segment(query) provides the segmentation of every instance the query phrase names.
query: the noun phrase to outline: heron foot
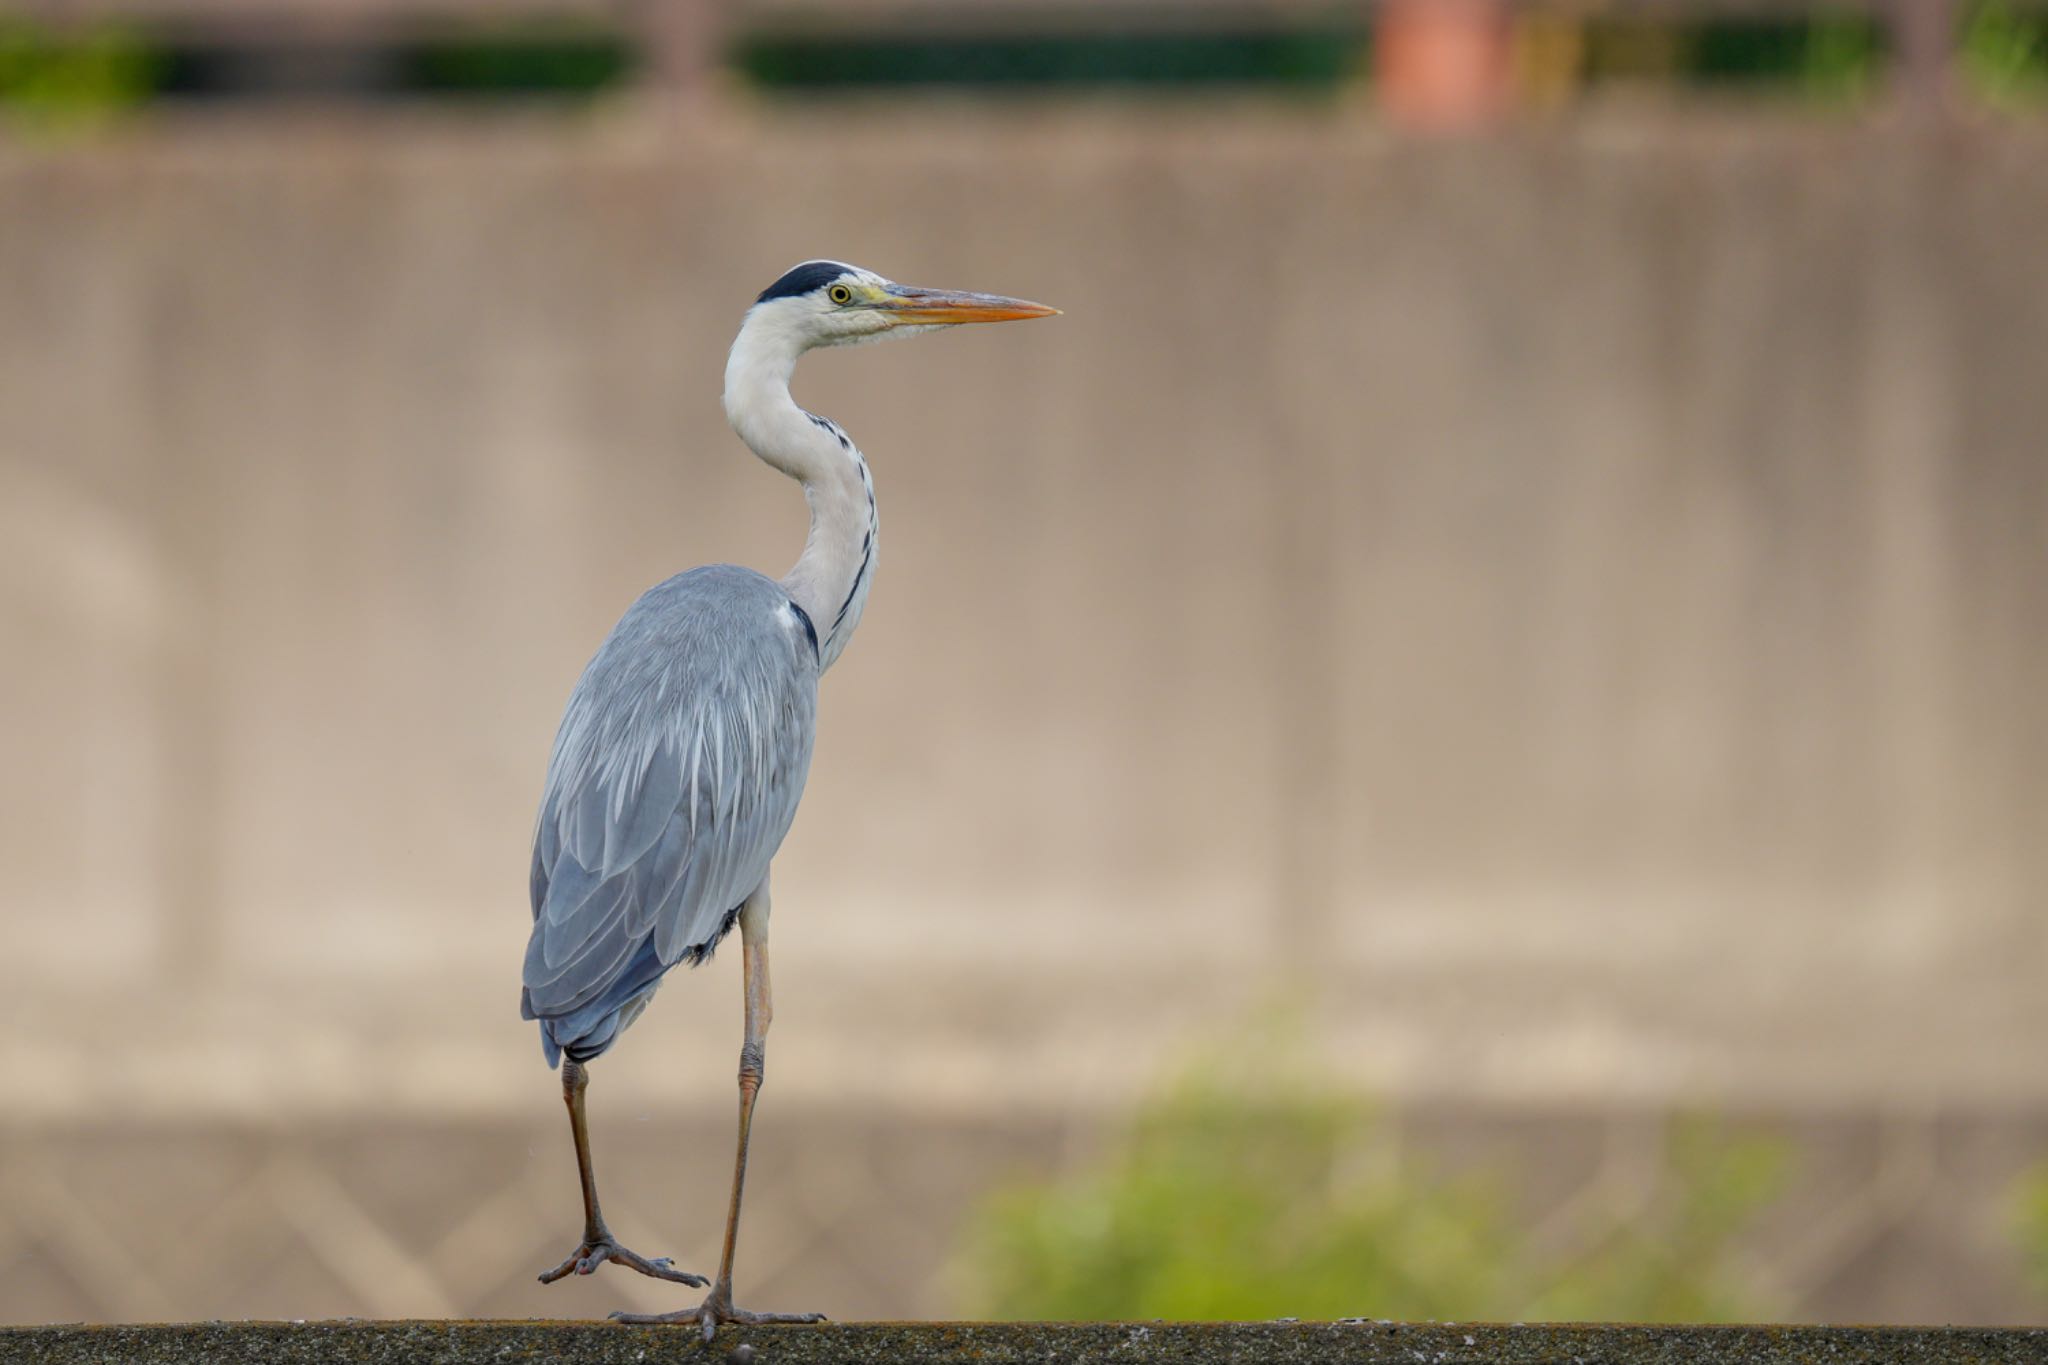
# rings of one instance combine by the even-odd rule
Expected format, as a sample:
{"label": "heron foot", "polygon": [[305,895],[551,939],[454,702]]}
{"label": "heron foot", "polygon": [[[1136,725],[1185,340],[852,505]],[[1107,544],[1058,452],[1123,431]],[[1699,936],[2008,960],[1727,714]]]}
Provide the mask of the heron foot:
{"label": "heron foot", "polygon": [[620,1311],[610,1314],[611,1320],[634,1325],[693,1323],[700,1325],[706,1345],[714,1340],[718,1326],[723,1323],[747,1326],[774,1324],[798,1324],[823,1322],[827,1319],[823,1313],[759,1313],[735,1307],[731,1302],[729,1289],[715,1290],[697,1307],[659,1314],[633,1314]]}
{"label": "heron foot", "polygon": [[539,1281],[546,1285],[573,1273],[588,1276],[606,1261],[612,1261],[654,1278],[700,1287],[710,1283],[705,1277],[676,1269],[669,1257],[647,1259],[622,1246],[606,1231],[593,1236],[588,1236],[577,1251],[559,1265],[539,1275]]}

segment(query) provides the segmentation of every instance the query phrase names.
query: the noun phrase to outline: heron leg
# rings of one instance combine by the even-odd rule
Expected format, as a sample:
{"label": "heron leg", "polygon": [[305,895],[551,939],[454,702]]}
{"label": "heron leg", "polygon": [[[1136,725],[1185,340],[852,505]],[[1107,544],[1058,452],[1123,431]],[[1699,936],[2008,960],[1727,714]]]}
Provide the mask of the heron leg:
{"label": "heron leg", "polygon": [[613,1313],[612,1318],[629,1324],[694,1322],[701,1326],[705,1342],[711,1343],[721,1322],[749,1325],[824,1321],[823,1313],[758,1313],[738,1308],[732,1303],[732,1278],[746,1170],[752,1114],[765,1069],[765,1039],[773,1011],[768,966],[766,887],[748,900],[740,918],[743,946],[745,991],[745,1033],[739,1069],[739,1113],[734,1175],[718,1275],[709,1295],[698,1307],[665,1314],[648,1315]]}
{"label": "heron leg", "polygon": [[588,1079],[584,1066],[566,1057],[562,1063],[563,1093],[569,1113],[578,1166],[585,1214],[584,1238],[578,1250],[556,1267],[539,1275],[539,1281],[547,1285],[573,1272],[587,1276],[608,1259],[653,1277],[701,1287],[708,1282],[703,1277],[675,1269],[668,1258],[646,1259],[619,1244],[607,1228],[599,1204],[591,1158],[584,1100]]}

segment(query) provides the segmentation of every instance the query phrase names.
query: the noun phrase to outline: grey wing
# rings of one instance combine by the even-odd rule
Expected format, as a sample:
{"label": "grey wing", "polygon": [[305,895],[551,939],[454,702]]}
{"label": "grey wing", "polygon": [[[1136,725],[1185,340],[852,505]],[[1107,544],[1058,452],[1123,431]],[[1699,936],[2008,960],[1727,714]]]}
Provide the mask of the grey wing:
{"label": "grey wing", "polygon": [[628,612],[589,666],[571,698],[551,759],[535,834],[531,889],[534,920],[524,966],[523,1014],[541,1020],[549,1044],[594,1055],[610,1042],[619,1012],[643,997],[679,960],[701,961],[715,947],[747,895],[758,886],[793,819],[807,774],[814,732],[817,653],[808,629],[777,586],[747,570],[696,570],[652,590]]}

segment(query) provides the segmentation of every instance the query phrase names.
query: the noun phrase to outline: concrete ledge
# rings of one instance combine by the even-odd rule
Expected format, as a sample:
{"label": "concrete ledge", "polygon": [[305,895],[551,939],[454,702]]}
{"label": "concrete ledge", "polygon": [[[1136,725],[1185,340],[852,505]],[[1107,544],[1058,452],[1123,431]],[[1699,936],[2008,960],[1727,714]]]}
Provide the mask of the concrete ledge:
{"label": "concrete ledge", "polygon": [[876,1323],[724,1330],[708,1349],[693,1330],[576,1322],[341,1322],[67,1326],[0,1329],[0,1361],[52,1365],[244,1365],[470,1365],[474,1362],[646,1363],[705,1360],[745,1365],[878,1365],[882,1362],[974,1362],[978,1365],[1051,1365],[1055,1362],[1300,1362],[1361,1362],[1390,1365],[1785,1365],[1911,1362],[1915,1365],[2039,1365],[2048,1362],[2048,1329],[1397,1324],[1377,1322],[1200,1324]]}

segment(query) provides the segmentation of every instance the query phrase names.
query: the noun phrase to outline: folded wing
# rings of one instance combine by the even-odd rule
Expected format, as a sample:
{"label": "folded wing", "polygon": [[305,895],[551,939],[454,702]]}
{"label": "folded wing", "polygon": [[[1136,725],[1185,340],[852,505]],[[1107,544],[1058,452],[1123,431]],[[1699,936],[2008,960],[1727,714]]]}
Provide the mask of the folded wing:
{"label": "folded wing", "polygon": [[678,576],[640,598],[590,663],[570,700],[550,763],[535,834],[531,886],[533,926],[524,965],[522,1013],[540,1020],[551,1063],[558,1046],[581,1058],[603,1050],[667,970],[682,960],[701,961],[717,946],[746,897],[760,884],[794,816],[808,771],[815,720],[817,649],[779,585],[751,571],[719,566]]}

